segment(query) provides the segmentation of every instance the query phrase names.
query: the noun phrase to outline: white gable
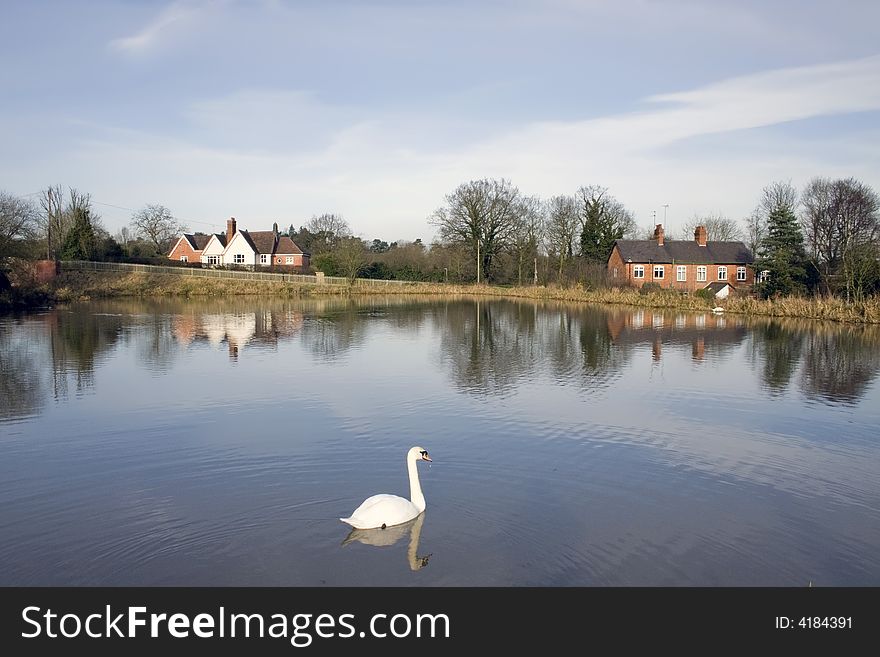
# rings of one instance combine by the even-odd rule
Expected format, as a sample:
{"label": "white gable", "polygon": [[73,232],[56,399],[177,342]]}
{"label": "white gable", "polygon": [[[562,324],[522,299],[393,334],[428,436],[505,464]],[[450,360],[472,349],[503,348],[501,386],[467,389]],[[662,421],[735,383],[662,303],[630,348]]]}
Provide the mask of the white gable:
{"label": "white gable", "polygon": [[211,237],[206,245],[202,251],[202,256],[213,255],[220,255],[224,252],[224,248],[220,241],[214,233]]}
{"label": "white gable", "polygon": [[256,265],[256,252],[250,245],[241,232],[237,232],[229,242],[223,254],[223,264],[233,264]]}

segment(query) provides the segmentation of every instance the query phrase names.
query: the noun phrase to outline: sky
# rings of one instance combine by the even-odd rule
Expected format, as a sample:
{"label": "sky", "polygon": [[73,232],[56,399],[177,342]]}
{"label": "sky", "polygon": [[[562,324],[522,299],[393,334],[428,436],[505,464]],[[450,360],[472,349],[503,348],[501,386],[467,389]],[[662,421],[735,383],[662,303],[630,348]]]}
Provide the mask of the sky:
{"label": "sky", "polygon": [[508,178],[526,195],[572,194],[583,185],[603,185],[632,211],[640,226],[663,221],[673,234],[692,217],[716,212],[738,220],[750,214],[766,184],[787,179],[800,188],[813,176],[855,177],[880,190],[880,3],[851,1],[501,0],[323,0],[39,0],[31,2],[0,0],[0,190],[25,197],[56,183],[88,192],[111,234],[129,222],[133,211],[151,203],[165,205],[192,230],[220,232],[231,215],[250,231],[302,225],[314,214],[342,213],[355,233],[367,239],[432,241],[437,231],[428,218],[460,183],[482,178]]}

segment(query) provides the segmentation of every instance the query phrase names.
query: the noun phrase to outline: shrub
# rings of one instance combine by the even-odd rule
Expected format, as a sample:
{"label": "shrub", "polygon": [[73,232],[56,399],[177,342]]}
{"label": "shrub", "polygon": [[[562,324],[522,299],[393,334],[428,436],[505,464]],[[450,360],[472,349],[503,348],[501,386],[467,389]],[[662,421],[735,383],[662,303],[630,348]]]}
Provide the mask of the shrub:
{"label": "shrub", "polygon": [[709,302],[715,302],[715,293],[710,289],[705,288],[696,291],[694,295]]}
{"label": "shrub", "polygon": [[660,284],[653,282],[648,282],[643,284],[639,290],[639,294],[644,295],[660,292],[662,288],[661,288]]}

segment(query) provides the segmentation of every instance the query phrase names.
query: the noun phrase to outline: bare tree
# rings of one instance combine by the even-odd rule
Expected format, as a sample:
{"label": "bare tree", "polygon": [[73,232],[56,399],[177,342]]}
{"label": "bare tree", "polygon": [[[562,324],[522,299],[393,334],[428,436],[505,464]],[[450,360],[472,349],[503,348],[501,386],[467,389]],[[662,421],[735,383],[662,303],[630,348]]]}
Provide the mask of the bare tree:
{"label": "bare tree", "polygon": [[761,211],[760,208],[756,208],[745,220],[747,246],[753,254],[757,253],[760,247],[762,241],[766,233],[766,218]]}
{"label": "bare tree", "polygon": [[704,215],[696,214],[684,224],[681,230],[680,239],[689,240],[694,238],[695,229],[699,226],[704,226],[711,241],[740,241],[744,238],[742,229],[738,222],[719,213],[711,213]]}
{"label": "bare tree", "polygon": [[430,218],[431,223],[439,227],[440,235],[445,240],[467,244],[472,250],[476,265],[476,282],[480,282],[482,274],[488,282],[492,279],[492,260],[507,246],[515,228],[520,197],[519,190],[506,179],[483,179],[462,184],[446,197],[446,206],[437,210]]}
{"label": "bare tree", "polygon": [[747,220],[747,237],[749,249],[756,255],[761,249],[762,243],[767,236],[769,216],[774,212],[781,214],[791,213],[795,215],[799,201],[799,194],[790,181],[774,181],[763,188],[758,205]]}
{"label": "bare tree", "polygon": [[320,215],[313,216],[306,224],[305,229],[309,234],[309,247],[313,255],[335,250],[341,240],[352,236],[351,228],[341,214],[331,213],[325,213]]}
{"label": "bare tree", "polygon": [[804,210],[802,220],[808,250],[812,260],[822,279],[823,286],[830,291],[834,286],[835,278],[842,275],[846,289],[847,297],[857,288],[861,290],[862,284],[855,285],[856,280],[863,281],[865,276],[854,273],[870,271],[870,263],[860,261],[870,260],[880,237],[880,198],[872,188],[852,178],[836,180],[815,178],[807,184],[802,195]]}
{"label": "bare tree", "polygon": [[67,228],[64,211],[63,192],[61,185],[54,185],[41,191],[40,204],[45,214],[42,221],[42,226],[46,237],[47,247],[47,259],[53,259],[64,240]]}
{"label": "bare tree", "polygon": [[368,251],[365,242],[357,237],[350,236],[339,239],[335,249],[334,248],[333,255],[340,269],[349,280],[352,285],[361,271],[368,263]]}
{"label": "bare tree", "polygon": [[575,239],[580,227],[577,203],[573,197],[565,195],[551,197],[547,204],[547,221],[545,231],[545,238],[548,251],[558,259],[558,277],[562,278],[565,262],[573,258]]}
{"label": "bare tree", "polygon": [[20,251],[18,247],[21,241],[32,238],[36,233],[39,213],[35,205],[31,202],[4,192],[0,192],[0,258],[14,255]]}
{"label": "bare tree", "polygon": [[131,231],[128,227],[124,226],[115,234],[114,238],[118,243],[124,247],[128,245],[133,239]]}
{"label": "bare tree", "polygon": [[187,227],[176,219],[166,207],[156,204],[149,204],[132,216],[131,226],[137,237],[147,240],[155,249],[156,253],[167,253],[172,241],[182,233],[186,231]]}
{"label": "bare tree", "polygon": [[768,215],[773,211],[787,211],[792,213],[796,212],[799,200],[799,196],[797,191],[793,186],[790,181],[776,181],[764,187],[759,205],[764,214]]}
{"label": "bare tree", "polygon": [[427,258],[429,263],[437,273],[439,279],[442,271],[442,281],[447,282],[454,281],[461,284],[466,278],[468,268],[472,261],[467,245],[460,242],[449,243],[433,242],[427,254]]}
{"label": "bare tree", "polygon": [[627,237],[627,239],[646,240],[651,240],[655,239],[656,224],[652,224],[650,225],[638,227],[637,232],[634,237]]}
{"label": "bare tree", "polygon": [[527,269],[532,270],[535,265],[544,221],[543,216],[544,207],[539,197],[522,197],[520,201],[511,240],[511,249],[517,268],[517,279],[518,285],[523,286],[523,272]]}
{"label": "bare tree", "polygon": [[68,188],[68,197],[65,203],[62,185],[55,185],[42,190],[40,196],[40,205],[44,214],[38,222],[46,238],[47,258],[51,259],[57,257],[78,217],[89,216],[91,225],[95,228],[101,229],[100,216],[93,211],[90,195],[79,191],[74,188]]}

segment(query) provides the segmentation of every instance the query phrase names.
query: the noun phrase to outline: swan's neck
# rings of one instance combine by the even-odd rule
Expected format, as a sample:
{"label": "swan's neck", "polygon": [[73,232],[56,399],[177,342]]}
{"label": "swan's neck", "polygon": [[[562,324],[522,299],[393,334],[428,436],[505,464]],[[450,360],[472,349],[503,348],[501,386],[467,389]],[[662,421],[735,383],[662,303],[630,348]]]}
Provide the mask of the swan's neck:
{"label": "swan's neck", "polygon": [[420,512],[425,510],[426,504],[420,485],[417,467],[417,459],[408,459],[407,464],[410,484],[411,498],[412,503],[418,508]]}

